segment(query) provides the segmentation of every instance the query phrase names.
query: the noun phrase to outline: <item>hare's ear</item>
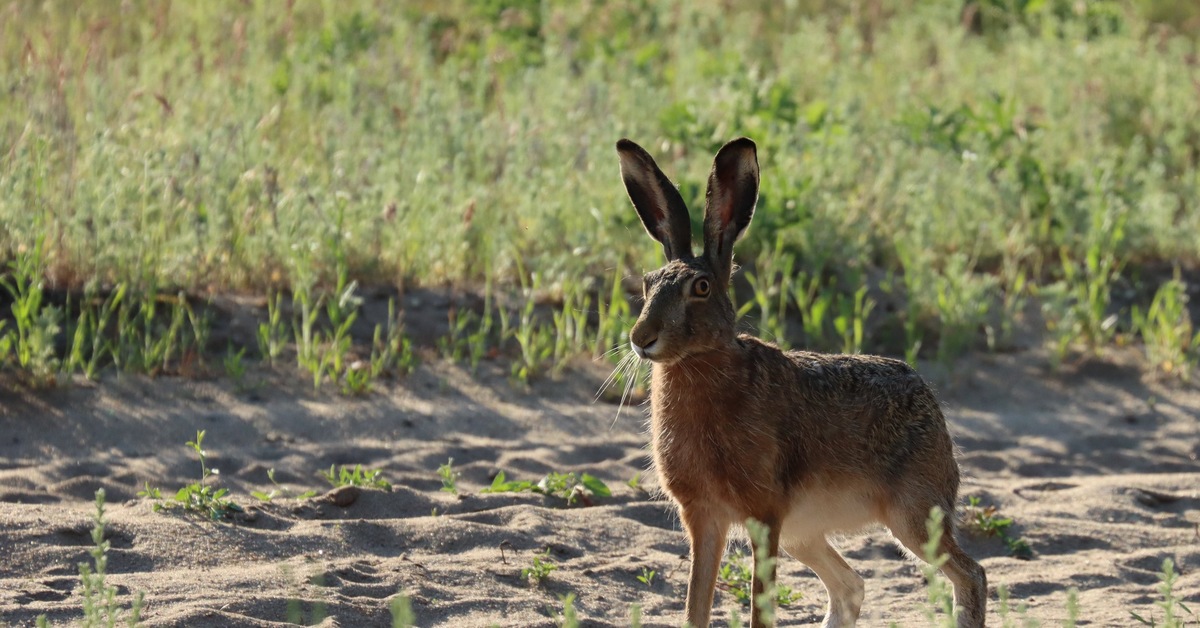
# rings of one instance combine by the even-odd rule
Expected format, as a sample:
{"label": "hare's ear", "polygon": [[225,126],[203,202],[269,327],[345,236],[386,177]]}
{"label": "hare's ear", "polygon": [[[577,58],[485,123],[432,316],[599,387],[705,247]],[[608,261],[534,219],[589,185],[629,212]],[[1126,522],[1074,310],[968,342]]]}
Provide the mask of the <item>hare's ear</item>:
{"label": "hare's ear", "polygon": [[745,231],[751,221],[757,200],[759,185],[759,170],[754,142],[743,137],[725,144],[717,153],[708,184],[704,222],[704,253],[718,278],[727,279],[731,271],[733,246]]}
{"label": "hare's ear", "polygon": [[691,227],[686,206],[678,191],[657,166],[652,157],[642,148],[628,139],[620,139],[616,146],[620,159],[621,174],[629,196],[646,229],[651,236],[662,244],[668,261],[691,256]]}

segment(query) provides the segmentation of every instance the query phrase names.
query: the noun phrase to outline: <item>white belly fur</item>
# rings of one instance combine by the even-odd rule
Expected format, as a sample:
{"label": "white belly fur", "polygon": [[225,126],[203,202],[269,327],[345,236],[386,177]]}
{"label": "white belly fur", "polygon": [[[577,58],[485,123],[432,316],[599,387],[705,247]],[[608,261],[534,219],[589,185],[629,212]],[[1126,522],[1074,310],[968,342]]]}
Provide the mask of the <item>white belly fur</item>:
{"label": "white belly fur", "polygon": [[843,491],[838,492],[816,491],[806,491],[793,498],[791,507],[782,524],[780,532],[782,542],[806,544],[812,541],[822,540],[832,534],[857,532],[878,521],[869,498],[857,491]]}

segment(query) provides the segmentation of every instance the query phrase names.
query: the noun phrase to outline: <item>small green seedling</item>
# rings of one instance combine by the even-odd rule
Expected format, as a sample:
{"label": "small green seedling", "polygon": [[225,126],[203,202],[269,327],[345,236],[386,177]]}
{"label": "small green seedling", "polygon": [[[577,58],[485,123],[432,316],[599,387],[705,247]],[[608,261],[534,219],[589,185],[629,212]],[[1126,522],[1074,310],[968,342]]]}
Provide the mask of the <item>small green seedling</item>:
{"label": "small green seedling", "polygon": [[549,574],[559,567],[549,560],[550,554],[550,549],[546,548],[542,554],[534,556],[531,566],[521,569],[521,578],[526,581],[533,580],[535,584],[539,584],[547,578]]}
{"label": "small green seedling", "polygon": [[252,491],[251,495],[261,501],[269,503],[273,499],[278,496],[289,498],[294,497],[297,499],[307,499],[316,495],[318,491],[310,490],[294,496],[279,483],[274,476],[276,469],[272,468],[267,471],[268,478],[275,487],[268,492],[256,491]]}
{"label": "small green seedling", "polygon": [[[744,606],[749,606],[752,602],[752,588],[753,572],[748,564],[749,554],[736,550],[726,556],[718,571],[718,586],[730,594]],[[802,594],[794,591],[789,586],[776,584],[775,589],[775,601],[778,606],[785,607],[790,606],[802,598]]]}
{"label": "small green seedling", "polygon": [[968,528],[983,536],[999,538],[1006,546],[1011,556],[1025,560],[1031,559],[1033,555],[1032,550],[1025,540],[1011,535],[1009,529],[1014,523],[1012,517],[1003,517],[999,515],[997,507],[993,505],[981,506],[980,497],[970,495],[965,513],[965,517]]}
{"label": "small green seedling", "polygon": [[647,567],[643,567],[640,574],[636,577],[638,581],[642,582],[648,588],[652,588],[654,580],[657,574],[656,570],[653,570]]}
{"label": "small green seedling", "polygon": [[356,465],[352,470],[345,466],[338,470],[335,465],[331,465],[328,471],[318,473],[323,477],[334,487],[353,486],[379,489],[387,491],[391,491],[391,484],[382,477],[382,470],[375,470],[363,469],[362,465]]}
{"label": "small green seedling", "polygon": [[587,506],[592,505],[592,497],[611,497],[611,490],[599,479],[586,473],[580,474],[551,472],[536,483],[525,481],[508,481],[503,471],[497,473],[491,486],[481,491],[485,493],[524,492],[528,491],[561,498],[571,505],[577,498]]}
{"label": "small green seedling", "polygon": [[438,467],[438,473],[442,483],[442,491],[457,495],[458,494],[457,481],[461,474],[453,470],[453,458],[449,458],[448,462]]}
{"label": "small green seedling", "polygon": [[247,381],[247,365],[244,360],[246,350],[245,346],[235,352],[231,344],[228,348],[222,362],[226,376],[233,382],[236,392],[241,393],[247,392],[256,387]]}
{"label": "small green seedling", "polygon": [[560,624],[560,628],[576,628],[580,625],[575,605],[576,596],[573,592],[558,596],[563,605],[562,618]]}
{"label": "small green seedling", "polygon": [[340,391],[344,396],[361,396],[370,392],[373,382],[376,378],[376,374],[369,363],[355,361],[346,366],[341,384]]}
{"label": "small green seedling", "polygon": [[410,598],[405,593],[400,593],[394,597],[389,604],[392,618],[392,628],[410,628],[416,625],[416,620],[413,612]]}

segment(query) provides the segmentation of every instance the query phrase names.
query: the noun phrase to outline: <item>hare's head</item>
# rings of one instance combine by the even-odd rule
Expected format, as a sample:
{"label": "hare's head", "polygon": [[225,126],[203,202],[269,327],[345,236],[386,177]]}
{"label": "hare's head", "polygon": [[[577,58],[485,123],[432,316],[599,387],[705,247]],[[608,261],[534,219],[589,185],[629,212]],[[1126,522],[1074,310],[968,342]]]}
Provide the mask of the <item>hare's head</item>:
{"label": "hare's head", "polygon": [[732,268],[733,244],[745,231],[751,221],[758,195],[759,172],[755,144],[747,138],[739,138],[724,145],[718,152],[709,178],[703,227],[705,248],[699,256],[692,255],[691,226],[687,208],[678,191],[657,166],[652,157],[638,145],[624,138],[617,143],[623,179],[631,200],[650,236],[662,244],[668,264],[644,275],[645,305],[630,334],[631,344],[638,357],[671,364],[685,357],[718,348],[728,343],[735,336],[735,314],[728,290]]}

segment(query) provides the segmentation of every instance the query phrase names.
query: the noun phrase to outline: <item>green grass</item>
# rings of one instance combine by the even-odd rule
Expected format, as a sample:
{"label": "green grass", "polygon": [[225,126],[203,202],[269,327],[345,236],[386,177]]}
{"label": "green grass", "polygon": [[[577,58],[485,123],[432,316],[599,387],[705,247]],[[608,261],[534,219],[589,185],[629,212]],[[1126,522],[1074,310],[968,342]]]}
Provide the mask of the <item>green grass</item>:
{"label": "green grass", "polygon": [[[264,293],[269,305],[255,339],[264,360],[275,365],[293,342],[299,370],[346,395],[365,394],[382,375],[410,370],[416,361],[397,324],[372,347],[347,344],[360,285],[488,287],[486,310],[455,315],[442,354],[475,366],[492,353],[507,358],[515,382],[557,373],[577,354],[601,355],[620,341],[629,316],[617,281],[661,263],[623,195],[611,146],[617,137],[632,136],[652,149],[692,207],[699,207],[712,149],[733,135],[751,135],[759,144],[763,187],[756,219],[737,255],[747,268],[740,292],[759,331],[785,344],[853,351],[868,349],[950,361],[966,350],[1003,346],[1030,295],[1043,303],[1053,361],[1100,352],[1120,332],[1131,332],[1130,311],[1112,301],[1110,288],[1147,262],[1171,261],[1196,268],[1200,222],[1200,106],[1194,93],[1195,8],[1186,0],[1016,3],[981,1],[978,22],[964,28],[960,0],[901,0],[867,16],[842,3],[636,4],[623,1],[578,7],[537,2],[377,4],[359,0],[337,5],[127,2],[120,25],[107,21],[118,0],[14,7],[0,28],[0,82],[7,95],[0,131],[0,259],[19,265],[4,275],[15,307],[0,332],[0,361],[43,385],[86,364],[89,377],[110,360],[122,370],[175,374],[204,358],[203,328],[189,323],[206,293]],[[869,306],[888,276],[898,315]],[[280,308],[285,294],[301,305],[290,336]],[[95,296],[70,303],[36,301],[45,290]],[[109,321],[99,322],[103,300],[121,290]]]}

